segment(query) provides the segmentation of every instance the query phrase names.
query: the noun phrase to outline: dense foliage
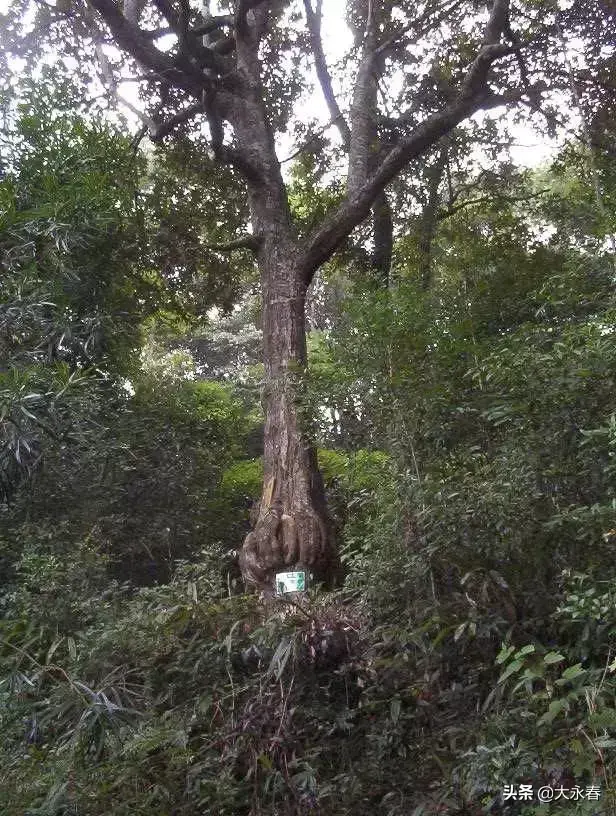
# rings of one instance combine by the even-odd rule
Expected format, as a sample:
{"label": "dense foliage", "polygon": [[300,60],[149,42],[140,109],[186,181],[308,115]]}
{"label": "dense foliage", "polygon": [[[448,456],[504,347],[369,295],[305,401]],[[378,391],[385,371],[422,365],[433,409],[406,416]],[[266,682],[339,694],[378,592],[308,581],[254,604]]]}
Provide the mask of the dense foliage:
{"label": "dense foliage", "polygon": [[[243,594],[235,557],[261,489],[260,330],[251,264],[230,265],[206,245],[247,217],[231,176],[214,172],[189,139],[144,154],[114,125],[76,114],[79,99],[55,76],[44,72],[13,107],[0,187],[0,743],[0,812],[9,816],[216,816],[318,814],[593,816],[616,809],[616,416],[613,403],[616,363],[612,201],[616,195],[614,153],[593,154],[573,141],[548,167],[522,173],[509,166],[477,175],[462,161],[456,205],[441,209],[433,226],[429,276],[422,271],[421,216],[413,205],[401,210],[393,278],[383,287],[366,270],[361,247],[349,245],[313,284],[308,371],[301,384],[301,418],[314,437],[344,567],[344,585],[331,593],[314,586],[299,601]],[[338,193],[304,156],[291,173],[293,216],[301,229]],[[546,804],[503,796],[509,785],[571,790],[600,787],[600,799],[563,797]]]}

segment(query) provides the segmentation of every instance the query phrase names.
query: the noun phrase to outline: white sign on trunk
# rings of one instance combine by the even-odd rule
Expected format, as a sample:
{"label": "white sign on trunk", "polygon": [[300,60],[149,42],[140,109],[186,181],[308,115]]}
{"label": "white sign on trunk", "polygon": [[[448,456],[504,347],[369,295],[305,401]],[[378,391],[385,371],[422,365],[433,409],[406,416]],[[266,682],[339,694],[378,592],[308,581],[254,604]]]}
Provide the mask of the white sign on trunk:
{"label": "white sign on trunk", "polygon": [[305,572],[301,571],[291,572],[277,573],[275,577],[277,594],[283,594],[293,592],[300,592],[306,590],[306,583]]}

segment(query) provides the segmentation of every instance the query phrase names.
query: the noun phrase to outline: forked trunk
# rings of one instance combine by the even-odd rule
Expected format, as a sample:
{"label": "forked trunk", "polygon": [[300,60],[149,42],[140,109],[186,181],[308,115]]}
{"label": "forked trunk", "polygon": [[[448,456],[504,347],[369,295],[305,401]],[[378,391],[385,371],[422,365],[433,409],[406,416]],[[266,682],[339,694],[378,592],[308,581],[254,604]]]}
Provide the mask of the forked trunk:
{"label": "forked trunk", "polygon": [[298,380],[306,361],[305,304],[305,287],[294,264],[294,258],[278,247],[270,257],[262,259],[263,322],[265,377],[263,401],[265,411],[264,480],[263,492],[254,528],[245,539],[240,556],[240,566],[245,582],[267,592],[273,592],[275,573],[279,571],[304,570],[312,574],[317,581],[331,584],[337,573],[338,560],[326,508],[323,482],[317,465],[316,450],[303,432],[298,399]]}

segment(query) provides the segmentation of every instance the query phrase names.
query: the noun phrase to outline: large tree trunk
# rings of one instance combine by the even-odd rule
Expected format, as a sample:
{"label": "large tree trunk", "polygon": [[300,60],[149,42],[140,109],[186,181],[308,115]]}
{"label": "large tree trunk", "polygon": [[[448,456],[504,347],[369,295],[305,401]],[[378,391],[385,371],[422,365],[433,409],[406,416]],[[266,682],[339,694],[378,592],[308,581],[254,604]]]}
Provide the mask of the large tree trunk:
{"label": "large tree trunk", "polygon": [[[234,103],[230,114],[242,154],[257,172],[254,178],[248,178],[248,192],[253,232],[261,238],[257,257],[261,278],[264,361],[264,481],[262,497],[254,527],[245,539],[240,555],[240,568],[245,582],[267,593],[273,592],[275,572],[302,568],[321,582],[332,583],[336,569],[337,557],[327,513],[323,483],[318,469],[316,451],[301,427],[298,382],[306,363],[305,309],[307,281],[298,261],[298,245],[271,127],[267,116],[258,53],[258,39],[249,32],[240,33],[236,43],[238,67],[247,81],[241,104]],[[256,11],[267,14],[260,6]]]}
{"label": "large tree trunk", "polygon": [[267,592],[274,589],[274,576],[277,571],[304,569],[318,581],[331,584],[336,577],[338,561],[326,507],[323,482],[317,464],[316,451],[302,428],[301,409],[298,400],[299,378],[306,362],[305,304],[305,286],[300,277],[292,256],[277,247],[262,259],[263,325],[265,376],[263,400],[266,419],[264,439],[264,488],[254,528],[246,537],[240,556],[240,566],[245,581]]}

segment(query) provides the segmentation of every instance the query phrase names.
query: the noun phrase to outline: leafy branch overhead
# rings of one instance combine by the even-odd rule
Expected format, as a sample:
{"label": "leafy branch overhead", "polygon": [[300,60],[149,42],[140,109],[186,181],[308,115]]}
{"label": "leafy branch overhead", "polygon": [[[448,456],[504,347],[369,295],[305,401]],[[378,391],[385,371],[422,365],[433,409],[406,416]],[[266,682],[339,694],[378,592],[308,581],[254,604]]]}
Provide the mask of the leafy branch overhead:
{"label": "leafy branch overhead", "polygon": [[[541,50],[548,30],[539,20],[522,37],[513,33],[509,0],[497,0],[488,15],[475,15],[482,28],[458,48],[452,42],[445,57],[452,69],[440,92],[443,103],[425,115],[418,114],[422,104],[420,88],[387,124],[390,137],[375,150],[374,141],[378,124],[377,85],[387,63],[404,65],[406,51],[434,35],[447,17],[465,11],[462,3],[425,3],[420,10],[403,9],[408,22],[394,22],[385,8],[377,11],[376,4],[354,3],[358,65],[350,110],[345,114],[338,103],[321,42],[322,2],[303,1],[311,54],[332,121],[339,130],[349,158],[347,196],[296,250],[305,283],[310,281],[316,269],[332,255],[352,229],[368,215],[376,200],[403,168],[474,112],[537,98],[546,81],[530,82],[525,54]],[[164,0],[119,4],[113,0],[93,0],[92,5],[119,47],[133,60],[163,95],[169,87],[180,92],[176,110],[164,120],[147,115],[151,138],[160,140],[191,119],[202,116],[208,123],[210,149],[219,162],[231,165],[250,185],[268,188],[282,207],[286,198],[273,146],[263,83],[265,79],[258,49],[265,40],[275,38],[288,2],[238,2],[233,14],[209,15],[206,8],[196,11],[186,0],[177,4]],[[493,66],[507,66],[512,55],[520,66],[517,79],[507,67],[493,74]],[[167,50],[157,45],[162,36],[172,34],[175,44]],[[86,15],[91,36],[98,36],[91,13]]]}

